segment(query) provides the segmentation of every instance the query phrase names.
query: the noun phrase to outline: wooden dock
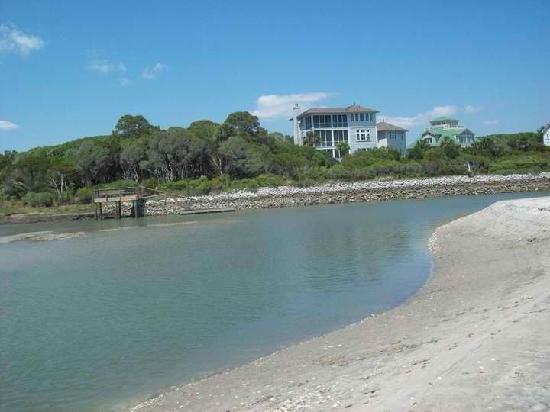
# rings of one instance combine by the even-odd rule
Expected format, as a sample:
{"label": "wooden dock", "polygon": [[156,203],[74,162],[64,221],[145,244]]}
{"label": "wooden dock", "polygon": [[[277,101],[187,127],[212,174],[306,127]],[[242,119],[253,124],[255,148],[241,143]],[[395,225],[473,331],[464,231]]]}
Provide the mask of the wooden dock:
{"label": "wooden dock", "polygon": [[[158,196],[152,193],[160,191],[152,189],[148,189],[141,187],[134,187],[132,188],[95,190],[93,193],[93,202],[95,205],[95,219],[104,219],[104,205],[110,203],[115,203],[115,218],[119,219],[122,218],[122,202],[132,202],[131,217],[145,217],[145,210],[146,200]],[[192,209],[176,212],[180,215],[203,214],[234,212],[235,208],[213,208],[211,209]]]}
{"label": "wooden dock", "polygon": [[103,219],[103,205],[109,203],[115,203],[115,217],[119,220],[122,216],[122,202],[132,202],[132,208],[131,217],[145,217],[145,207],[146,199],[150,196],[147,189],[140,187],[133,187],[135,188],[109,189],[97,190],[93,192],[93,202],[95,205],[95,219]]}

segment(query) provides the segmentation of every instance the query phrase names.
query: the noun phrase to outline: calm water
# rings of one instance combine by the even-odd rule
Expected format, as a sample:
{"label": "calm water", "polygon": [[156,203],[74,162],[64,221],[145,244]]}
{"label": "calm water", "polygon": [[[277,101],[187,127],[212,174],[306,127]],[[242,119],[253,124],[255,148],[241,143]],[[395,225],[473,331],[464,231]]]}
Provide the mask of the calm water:
{"label": "calm water", "polygon": [[82,238],[43,242],[21,241],[0,245],[0,410],[106,410],[117,408],[182,381],[250,360],[293,342],[310,337],[395,306],[410,297],[428,279],[431,263],[425,243],[436,225],[487,206],[494,201],[533,195],[505,195],[464,197],[242,212],[222,215],[151,218],[134,220],[0,226],[0,236],[43,230],[87,232]]}

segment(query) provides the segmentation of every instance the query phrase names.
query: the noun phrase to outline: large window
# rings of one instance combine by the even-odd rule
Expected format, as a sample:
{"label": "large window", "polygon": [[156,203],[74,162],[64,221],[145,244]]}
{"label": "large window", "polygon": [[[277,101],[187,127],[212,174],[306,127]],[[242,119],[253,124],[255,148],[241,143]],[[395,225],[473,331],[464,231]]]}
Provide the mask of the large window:
{"label": "large window", "polygon": [[371,140],[371,138],[370,129],[356,129],[356,141],[365,142],[370,142]]}
{"label": "large window", "polygon": [[326,127],[328,128],[332,127],[331,116],[332,115],[314,115],[313,118],[313,126],[316,128],[322,128]]}
{"label": "large window", "polygon": [[343,114],[345,115],[337,114],[339,115],[332,115],[332,127],[347,127],[347,115]]}
{"label": "large window", "polygon": [[343,142],[347,143],[348,141],[348,131],[346,130],[334,130],[334,146],[335,146],[339,143]]}
{"label": "large window", "polygon": [[316,146],[319,147],[330,147],[333,145],[332,142],[332,130],[316,130],[315,133],[315,138]]}
{"label": "large window", "polygon": [[320,116],[318,115],[313,115],[313,127],[318,128],[320,127]]}
{"label": "large window", "polygon": [[307,116],[306,118],[305,116],[305,129],[308,130],[312,128],[312,120],[311,116]]}
{"label": "large window", "polygon": [[368,113],[352,113],[350,116],[351,121],[355,122],[359,122],[370,121],[370,122],[374,121],[374,118],[375,114],[370,112],[366,112]]}

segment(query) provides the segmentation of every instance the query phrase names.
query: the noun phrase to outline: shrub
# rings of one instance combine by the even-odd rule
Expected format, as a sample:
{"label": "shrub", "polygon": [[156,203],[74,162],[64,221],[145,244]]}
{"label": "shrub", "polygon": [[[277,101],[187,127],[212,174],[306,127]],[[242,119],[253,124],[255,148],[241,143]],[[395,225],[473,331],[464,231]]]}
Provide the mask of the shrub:
{"label": "shrub", "polygon": [[25,204],[34,207],[51,207],[54,202],[54,196],[49,192],[28,192],[22,199]]}
{"label": "shrub", "polygon": [[82,187],[84,188],[81,188],[76,191],[75,198],[77,202],[87,204],[91,203],[92,199],[92,189],[87,187]]}
{"label": "shrub", "polygon": [[258,187],[273,187],[280,186],[288,184],[288,180],[283,177],[283,176],[271,174],[262,174],[258,176],[255,178]]}

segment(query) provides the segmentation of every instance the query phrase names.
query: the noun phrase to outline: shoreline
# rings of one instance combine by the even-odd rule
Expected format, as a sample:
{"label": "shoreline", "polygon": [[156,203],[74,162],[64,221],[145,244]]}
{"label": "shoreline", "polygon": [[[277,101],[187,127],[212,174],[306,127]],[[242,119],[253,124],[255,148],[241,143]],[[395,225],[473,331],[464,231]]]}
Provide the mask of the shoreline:
{"label": "shoreline", "polygon": [[[297,207],[325,204],[334,204],[403,199],[420,199],[447,196],[490,194],[509,192],[530,192],[550,190],[550,173],[543,172],[539,174],[485,175],[470,177],[461,175],[414,179],[403,179],[329,183],[308,187],[285,186],[270,188],[260,188],[256,191],[243,191],[229,192],[211,195],[170,197],[160,200],[147,201],[146,212],[149,216],[159,215],[178,214],[189,210],[202,209],[231,208],[237,210],[247,209]],[[126,212],[129,216],[130,209],[128,204]]]}
{"label": "shoreline", "polygon": [[433,255],[433,270],[426,284],[407,302],[395,308],[343,328],[289,347],[239,367],[173,388],[169,391],[132,407],[129,411],[204,410],[400,410],[407,409],[430,410],[528,410],[545,410],[550,407],[550,390],[545,382],[550,381],[550,332],[547,327],[550,314],[550,197],[497,202],[488,208],[439,227],[430,238],[429,245]]}
{"label": "shoreline", "polygon": [[[259,188],[255,191],[246,190],[207,195],[166,197],[148,200],[146,204],[146,216],[182,215],[196,213],[207,213],[218,210],[230,211],[248,209],[298,207],[325,204],[334,204],[402,199],[420,199],[451,196],[522,192],[550,191],[550,173],[544,172],[537,174],[491,175],[480,175],[472,177],[461,175],[411,179],[376,180],[349,182],[335,182],[307,187],[288,186]],[[94,218],[95,214],[91,210],[87,212],[14,214],[0,218],[0,224],[17,224]],[[122,216],[128,218],[131,214],[131,203],[122,203]],[[110,205],[105,208],[105,213],[114,213],[114,206]]]}

